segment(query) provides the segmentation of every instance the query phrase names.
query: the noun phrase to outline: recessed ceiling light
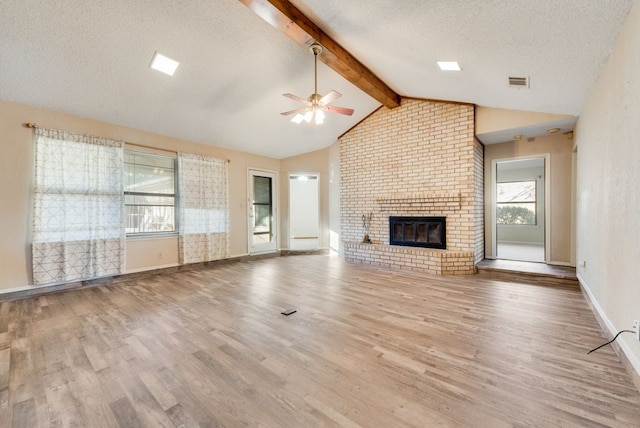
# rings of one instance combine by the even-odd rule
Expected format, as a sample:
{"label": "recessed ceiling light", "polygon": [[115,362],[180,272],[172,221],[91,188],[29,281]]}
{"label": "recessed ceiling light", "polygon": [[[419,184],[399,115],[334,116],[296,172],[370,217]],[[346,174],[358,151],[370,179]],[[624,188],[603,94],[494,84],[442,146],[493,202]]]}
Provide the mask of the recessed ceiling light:
{"label": "recessed ceiling light", "polygon": [[439,67],[442,71],[461,71],[461,69],[457,61],[437,61],[437,63]]}
{"label": "recessed ceiling light", "polygon": [[168,75],[173,76],[173,75],[179,64],[179,62],[165,56],[157,52],[156,51],[153,58],[150,66],[151,68],[164,73]]}

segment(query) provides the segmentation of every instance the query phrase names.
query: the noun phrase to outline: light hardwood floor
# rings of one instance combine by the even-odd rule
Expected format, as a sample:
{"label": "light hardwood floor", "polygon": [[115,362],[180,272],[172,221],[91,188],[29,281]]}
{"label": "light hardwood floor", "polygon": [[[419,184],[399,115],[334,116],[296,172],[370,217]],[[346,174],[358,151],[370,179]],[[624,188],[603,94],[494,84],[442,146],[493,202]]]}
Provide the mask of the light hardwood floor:
{"label": "light hardwood floor", "polygon": [[[151,277],[114,285],[0,303],[0,426],[84,427],[185,426],[266,426],[283,427],[338,426],[397,427],[465,426],[476,427],[640,426],[640,396],[610,346],[587,356],[587,351],[607,340],[577,287],[552,287],[500,281],[481,277],[443,277],[348,264],[336,257],[312,255],[274,258]],[[294,307],[298,312],[286,318],[279,312]]]}

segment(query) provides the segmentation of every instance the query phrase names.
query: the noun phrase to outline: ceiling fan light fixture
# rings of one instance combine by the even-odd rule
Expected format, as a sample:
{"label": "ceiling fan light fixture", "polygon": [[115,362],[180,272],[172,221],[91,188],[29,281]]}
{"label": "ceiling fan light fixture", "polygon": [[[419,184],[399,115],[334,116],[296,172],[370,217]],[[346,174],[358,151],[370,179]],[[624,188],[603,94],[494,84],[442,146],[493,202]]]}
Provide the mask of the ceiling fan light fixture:
{"label": "ceiling fan light fixture", "polygon": [[304,121],[308,123],[310,123],[313,117],[313,110],[308,110],[304,115]]}
{"label": "ceiling fan light fixture", "polygon": [[299,113],[298,112],[291,120],[291,122],[298,124],[300,124],[305,118],[305,116]]}
{"label": "ceiling fan light fixture", "polygon": [[333,90],[323,96],[318,93],[317,74],[317,58],[323,49],[319,44],[315,43],[308,48],[314,56],[314,91],[306,100],[290,93],[282,95],[304,105],[304,107],[280,113],[285,116],[296,114],[290,121],[298,124],[304,121],[308,123],[314,122],[317,125],[323,124],[326,116],[325,111],[350,116],[354,113],[353,109],[328,105],[343,95],[338,92]]}

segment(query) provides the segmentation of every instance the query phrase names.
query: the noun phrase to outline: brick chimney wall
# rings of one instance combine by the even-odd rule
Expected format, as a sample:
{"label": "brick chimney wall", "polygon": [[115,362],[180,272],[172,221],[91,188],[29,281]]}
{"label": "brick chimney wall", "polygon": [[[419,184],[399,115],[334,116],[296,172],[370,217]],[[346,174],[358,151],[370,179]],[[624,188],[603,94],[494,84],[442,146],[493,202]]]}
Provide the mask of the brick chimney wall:
{"label": "brick chimney wall", "polygon": [[[474,137],[474,109],[472,105],[410,99],[403,99],[400,107],[393,109],[381,108],[340,138],[341,206],[341,255],[349,261],[442,274],[462,274],[473,273],[475,264],[484,257],[483,220],[483,147]],[[447,216],[447,250],[438,250],[389,247],[388,219],[389,215],[404,216]],[[369,232],[373,244],[363,244],[362,216],[372,213]]]}

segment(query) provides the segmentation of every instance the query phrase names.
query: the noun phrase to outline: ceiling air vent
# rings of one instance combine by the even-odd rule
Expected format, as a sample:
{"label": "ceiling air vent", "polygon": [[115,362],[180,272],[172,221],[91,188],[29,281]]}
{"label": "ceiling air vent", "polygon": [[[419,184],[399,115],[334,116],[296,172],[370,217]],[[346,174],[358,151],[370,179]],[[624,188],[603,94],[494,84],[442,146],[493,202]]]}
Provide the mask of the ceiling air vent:
{"label": "ceiling air vent", "polygon": [[529,88],[529,82],[527,77],[509,77],[509,85],[510,87],[521,88]]}

